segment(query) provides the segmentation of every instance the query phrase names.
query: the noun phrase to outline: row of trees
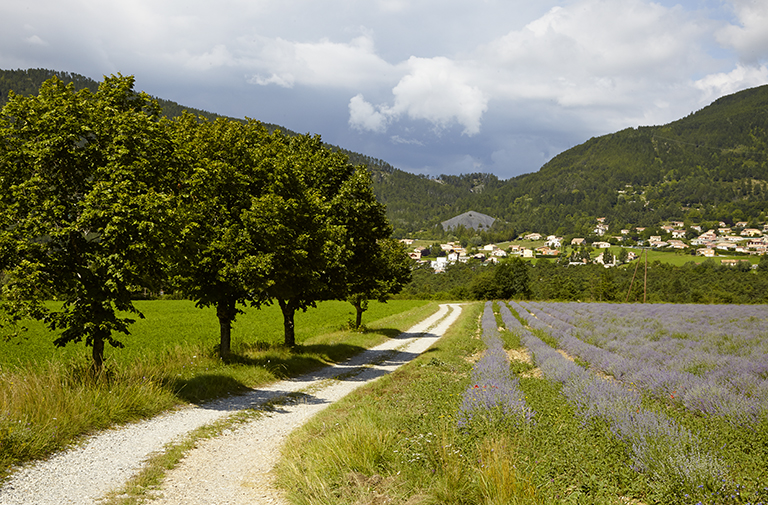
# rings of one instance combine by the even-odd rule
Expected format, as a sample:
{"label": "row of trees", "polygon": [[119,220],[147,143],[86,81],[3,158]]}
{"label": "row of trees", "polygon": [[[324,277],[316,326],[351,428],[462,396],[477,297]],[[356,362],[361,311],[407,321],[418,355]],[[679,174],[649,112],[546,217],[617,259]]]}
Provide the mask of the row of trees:
{"label": "row of trees", "polygon": [[[61,346],[83,340],[91,347],[94,367],[101,370],[105,343],[122,348],[116,334],[127,334],[133,317],[142,317],[131,301],[139,290],[173,289],[196,301],[198,306],[215,306],[220,325],[220,355],[230,353],[231,325],[244,305],[280,304],[284,317],[285,345],[294,346],[294,314],[324,299],[348,299],[358,308],[358,324],[368,298],[382,299],[399,289],[410,277],[410,263],[401,245],[390,238],[391,230],[383,206],[376,201],[367,169],[350,165],[346,156],[323,147],[319,137],[285,135],[267,130],[260,122],[219,119],[213,122],[187,114],[172,120],[163,117],[156,101],[133,90],[133,77],[106,77],[95,93],[87,89],[78,91],[54,77],[44,83],[37,96],[12,95],[0,114],[0,270],[3,274],[3,316],[14,325],[27,316],[44,322],[52,331],[61,331],[54,345]],[[53,296],[63,302],[57,309],[43,302]]]}
{"label": "row of trees", "polygon": [[622,267],[607,269],[597,263],[571,267],[545,258],[529,263],[519,258],[505,259],[497,265],[485,265],[476,260],[447,266],[444,273],[435,274],[428,265],[414,269],[412,282],[407,285],[399,296],[407,298],[451,299],[479,299],[509,298],[537,300],[635,302],[702,303],[768,303],[768,255],[763,255],[755,272],[746,260],[735,266],[722,265],[711,259],[698,263],[692,261],[680,267],[656,261],[645,265],[641,259]]}

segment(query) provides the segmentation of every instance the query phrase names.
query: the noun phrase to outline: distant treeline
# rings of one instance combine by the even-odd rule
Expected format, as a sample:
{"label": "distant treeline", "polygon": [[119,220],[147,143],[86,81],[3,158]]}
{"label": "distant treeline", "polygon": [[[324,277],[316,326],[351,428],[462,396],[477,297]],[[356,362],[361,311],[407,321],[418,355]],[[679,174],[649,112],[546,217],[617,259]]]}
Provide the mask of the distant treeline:
{"label": "distant treeline", "polygon": [[734,267],[721,265],[710,259],[698,264],[693,262],[680,266],[657,262],[648,263],[647,272],[641,259],[622,267],[607,269],[601,265],[565,266],[543,258],[533,263],[516,258],[494,265],[485,265],[478,261],[449,265],[444,273],[436,273],[427,265],[416,268],[411,281],[397,297],[402,298],[451,299],[481,299],[510,298],[539,300],[637,302],[658,302],[681,303],[768,303],[768,256],[763,256],[756,270],[752,270],[746,261]]}

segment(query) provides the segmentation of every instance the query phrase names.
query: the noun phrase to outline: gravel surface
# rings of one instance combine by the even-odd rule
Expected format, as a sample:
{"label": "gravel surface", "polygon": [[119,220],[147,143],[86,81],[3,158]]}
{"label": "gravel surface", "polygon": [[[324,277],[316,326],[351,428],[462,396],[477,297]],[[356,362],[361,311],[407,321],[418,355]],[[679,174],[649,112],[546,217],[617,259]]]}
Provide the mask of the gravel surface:
{"label": "gravel surface", "polygon": [[305,392],[298,400],[285,403],[269,414],[224,432],[222,436],[203,441],[187,455],[177,468],[169,472],[154,505],[187,504],[223,505],[268,503],[283,504],[280,494],[272,486],[270,473],[279,455],[279,449],[287,434],[322,409],[360,386],[401,366],[429,348],[458,317],[462,308],[456,304],[441,305],[436,313],[397,337],[364,352],[339,365],[330,366],[292,380],[282,381],[246,394],[222,399],[200,406],[183,408],[148,420],[105,431],[88,439],[81,445],[20,469],[0,489],[0,505],[25,505],[94,504],[109,491],[117,489],[139,471],[147,458],[196,428],[225,418],[240,410],[255,407],[267,401],[284,397],[290,393]]}

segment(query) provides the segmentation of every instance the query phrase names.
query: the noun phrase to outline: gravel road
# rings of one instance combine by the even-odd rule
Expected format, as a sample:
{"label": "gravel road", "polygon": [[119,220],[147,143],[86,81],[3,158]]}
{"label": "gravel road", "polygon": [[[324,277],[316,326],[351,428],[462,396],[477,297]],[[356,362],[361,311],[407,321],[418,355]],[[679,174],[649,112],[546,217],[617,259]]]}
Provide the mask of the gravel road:
{"label": "gravel road", "polygon": [[273,488],[270,473],[279,455],[279,449],[286,436],[316,413],[360,386],[392,371],[419,355],[439,339],[461,313],[459,304],[444,304],[436,313],[397,337],[364,352],[339,365],[330,366],[295,379],[283,381],[244,394],[170,412],[148,420],[105,431],[88,439],[83,444],[20,469],[0,489],[0,505],[94,505],[108,492],[119,488],[141,469],[143,462],[152,454],[197,428],[291,393],[303,393],[298,401],[288,401],[269,414],[224,432],[222,436],[203,441],[185,457],[178,467],[168,473],[154,505],[193,505],[284,504],[279,492]]}

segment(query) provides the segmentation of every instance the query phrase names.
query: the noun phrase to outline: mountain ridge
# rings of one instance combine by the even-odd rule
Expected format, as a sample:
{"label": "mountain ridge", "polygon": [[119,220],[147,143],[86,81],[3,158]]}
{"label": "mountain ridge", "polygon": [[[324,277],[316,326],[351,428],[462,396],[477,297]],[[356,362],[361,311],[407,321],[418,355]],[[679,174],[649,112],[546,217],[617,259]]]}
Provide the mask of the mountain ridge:
{"label": "mountain ridge", "polygon": [[[444,175],[434,178],[412,174],[396,168],[385,161],[328,144],[348,155],[351,163],[367,165],[372,173],[375,196],[385,205],[396,237],[438,238],[448,236],[480,234],[484,239],[497,241],[509,239],[526,231],[560,235],[588,233],[597,217],[604,217],[611,227],[654,226],[671,219],[699,222],[765,220],[768,209],[768,84],[721,97],[699,110],[665,125],[630,128],[590,139],[555,156],[537,171],[504,180],[487,173]],[[41,69],[0,70],[0,105],[4,103],[8,90],[16,86],[21,94],[36,92],[42,82],[54,74],[66,77],[80,87],[97,86],[97,82],[77,74]],[[491,228],[481,231],[460,227],[445,231],[441,223],[469,211],[486,214],[496,219]],[[175,102],[157,98],[165,114],[173,118],[184,110],[213,119],[224,116],[180,105]],[[296,134],[284,127],[264,123],[271,129],[279,128],[287,134]]]}

